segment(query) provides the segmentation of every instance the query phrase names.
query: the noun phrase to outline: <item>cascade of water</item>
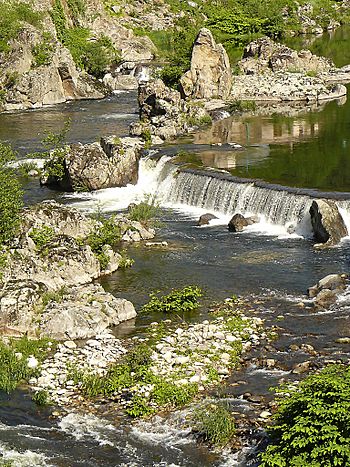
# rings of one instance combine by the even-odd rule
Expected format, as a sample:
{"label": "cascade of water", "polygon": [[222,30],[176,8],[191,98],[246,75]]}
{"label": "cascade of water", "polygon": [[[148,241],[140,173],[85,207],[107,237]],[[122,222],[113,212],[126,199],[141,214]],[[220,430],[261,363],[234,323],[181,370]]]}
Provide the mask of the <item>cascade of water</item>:
{"label": "cascade of water", "polygon": [[237,212],[247,215],[257,214],[264,217],[266,221],[273,224],[284,225],[291,223],[298,224],[308,212],[311,204],[311,197],[292,193],[271,188],[255,186],[253,182],[242,182],[219,177],[216,173],[203,174],[192,171],[181,171],[175,176],[171,175],[171,179],[159,184],[158,195],[162,202],[196,207],[205,209],[226,215],[232,215]]}
{"label": "cascade of water", "polygon": [[[247,179],[238,179],[227,174],[214,171],[193,170],[180,168],[170,162],[170,157],[164,156],[157,161],[151,158],[143,158],[140,163],[138,184],[119,188],[112,188],[98,191],[93,193],[68,195],[73,198],[79,196],[77,206],[87,210],[95,209],[98,202],[100,208],[106,211],[113,211],[124,209],[132,202],[142,201],[146,195],[155,195],[159,203],[163,206],[181,208],[185,210],[202,210],[214,212],[217,216],[226,217],[238,213],[245,215],[258,215],[264,224],[281,226],[289,230],[289,226],[296,227],[296,232],[304,236],[310,233],[310,223],[309,210],[313,197],[322,197],[320,193],[278,186]],[[344,194],[344,199],[337,202],[346,223],[350,226],[350,201]],[[325,193],[324,197],[332,197],[332,194]]]}

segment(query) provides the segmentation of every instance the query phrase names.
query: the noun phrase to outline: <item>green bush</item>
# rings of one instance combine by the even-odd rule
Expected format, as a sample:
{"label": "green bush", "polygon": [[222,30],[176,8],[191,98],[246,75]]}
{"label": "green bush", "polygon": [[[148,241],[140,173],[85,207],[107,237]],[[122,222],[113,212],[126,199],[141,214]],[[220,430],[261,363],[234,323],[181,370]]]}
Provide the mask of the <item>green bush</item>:
{"label": "green bush", "polygon": [[32,397],[32,401],[36,403],[38,406],[42,406],[47,405],[50,403],[49,399],[49,395],[47,391],[45,390],[40,390],[33,393]]}
{"label": "green bush", "polygon": [[13,170],[6,165],[15,158],[15,154],[10,145],[6,143],[0,142],[0,210],[1,214],[0,219],[0,244],[3,244],[13,239],[20,225],[20,212],[23,206],[23,194],[18,180]]}
{"label": "green bush", "polygon": [[99,218],[100,224],[95,231],[90,234],[87,239],[87,243],[91,248],[94,253],[99,260],[101,269],[104,270],[107,266],[109,262],[109,258],[106,254],[104,250],[106,245],[113,247],[119,243],[121,239],[121,231],[119,226],[116,222],[114,216],[107,219],[103,218]]}
{"label": "green bush", "polygon": [[132,205],[129,211],[128,216],[131,221],[135,221],[139,222],[144,225],[150,227],[156,223],[155,219],[159,213],[159,206],[154,197],[147,196],[144,201],[137,204]]}
{"label": "green bush", "polygon": [[55,47],[53,40],[53,36],[48,32],[44,32],[42,40],[39,44],[35,45],[32,49],[32,53],[34,58],[34,62],[33,66],[35,67],[46,66],[50,64]]}
{"label": "green bush", "polygon": [[224,406],[211,404],[204,407],[196,411],[194,415],[195,429],[203,439],[211,444],[218,446],[224,446],[234,437],[235,433],[234,419],[229,411]]}
{"label": "green bush", "polygon": [[232,102],[231,102],[228,107],[228,111],[231,113],[238,112],[255,111],[256,109],[256,103],[255,101],[241,100],[236,100]]}
{"label": "green bush", "polygon": [[38,12],[33,11],[30,4],[22,2],[12,2],[9,1],[0,3],[0,52],[6,52],[10,51],[9,41],[16,38],[18,35],[24,22],[28,23],[34,26],[39,26],[42,18],[42,14]]}
{"label": "green bush", "polygon": [[49,242],[54,238],[55,234],[54,229],[48,226],[44,226],[40,228],[34,228],[30,231],[29,236],[31,237],[35,244],[37,249],[41,250],[46,247]]}
{"label": "green bush", "polygon": [[154,312],[177,313],[192,311],[199,307],[198,299],[203,295],[199,287],[193,286],[187,286],[182,289],[176,289],[166,295],[160,297],[154,293],[150,293],[150,301],[142,307],[141,311],[150,313]]}
{"label": "green bush", "polygon": [[271,443],[261,457],[262,461],[261,467],[277,467],[310,466],[314,467],[329,466],[350,466],[350,365],[330,365],[319,373],[311,375],[295,387],[285,387],[280,390],[279,407],[274,417],[274,423],[268,430],[271,439]]}

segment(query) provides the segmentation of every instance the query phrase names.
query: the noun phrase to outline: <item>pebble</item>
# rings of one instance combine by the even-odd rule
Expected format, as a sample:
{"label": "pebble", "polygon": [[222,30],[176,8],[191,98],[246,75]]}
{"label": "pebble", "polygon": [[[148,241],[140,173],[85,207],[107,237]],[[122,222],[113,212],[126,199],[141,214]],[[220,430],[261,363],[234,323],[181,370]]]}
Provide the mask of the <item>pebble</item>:
{"label": "pebble", "polygon": [[265,419],[267,419],[272,416],[271,412],[267,411],[262,411],[259,415],[260,418]]}

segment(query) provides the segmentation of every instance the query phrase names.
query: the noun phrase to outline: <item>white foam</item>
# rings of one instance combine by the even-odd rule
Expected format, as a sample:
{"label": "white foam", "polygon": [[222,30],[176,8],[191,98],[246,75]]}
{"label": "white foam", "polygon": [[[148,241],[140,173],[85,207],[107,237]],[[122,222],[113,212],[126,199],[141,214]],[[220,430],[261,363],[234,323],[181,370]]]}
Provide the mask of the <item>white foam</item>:
{"label": "white foam", "polygon": [[61,419],[58,425],[61,430],[66,433],[73,436],[77,440],[87,439],[96,441],[101,446],[106,445],[115,446],[115,443],[110,439],[116,437],[117,429],[106,420],[90,414],[81,415],[75,413],[71,413]]}
{"label": "white foam", "polygon": [[154,416],[150,421],[144,420],[140,421],[132,427],[131,432],[132,436],[150,445],[165,445],[171,447],[175,447],[179,445],[189,444],[194,441],[190,438],[191,428],[181,428],[159,416]]}
{"label": "white foam", "polygon": [[2,460],[6,462],[7,461],[11,463],[17,467],[53,467],[51,463],[50,464],[50,459],[43,454],[35,452],[30,450],[26,450],[22,452],[12,449],[4,443],[0,443],[0,452]]}

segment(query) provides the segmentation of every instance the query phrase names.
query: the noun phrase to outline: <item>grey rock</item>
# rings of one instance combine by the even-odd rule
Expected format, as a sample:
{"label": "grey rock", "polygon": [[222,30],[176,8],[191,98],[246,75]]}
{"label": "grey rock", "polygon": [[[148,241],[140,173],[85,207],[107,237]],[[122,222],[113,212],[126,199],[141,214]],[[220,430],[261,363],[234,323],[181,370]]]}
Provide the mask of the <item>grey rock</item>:
{"label": "grey rock", "polygon": [[199,33],[194,43],[191,61],[191,69],[180,79],[181,92],[184,97],[189,97],[203,99],[221,98],[226,99],[230,94],[232,83],[232,74],[229,59],[224,47],[220,44],[216,44],[211,32],[207,28],[202,28]]}
{"label": "grey rock", "polygon": [[325,200],[319,199],[313,201],[310,209],[311,221],[315,239],[318,242],[320,242],[325,245],[314,245],[318,247],[326,247],[338,244],[342,238],[348,235],[347,228],[335,202],[331,200]]}

